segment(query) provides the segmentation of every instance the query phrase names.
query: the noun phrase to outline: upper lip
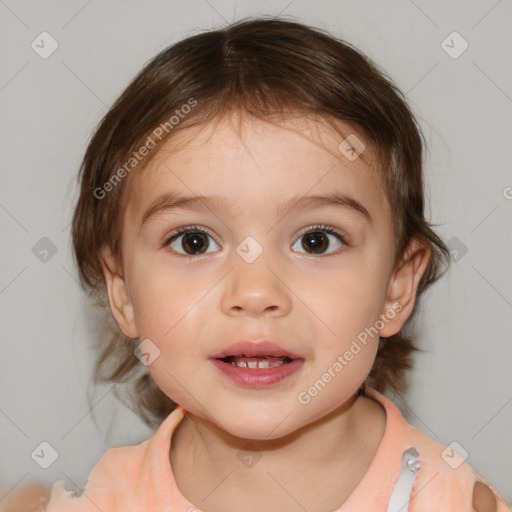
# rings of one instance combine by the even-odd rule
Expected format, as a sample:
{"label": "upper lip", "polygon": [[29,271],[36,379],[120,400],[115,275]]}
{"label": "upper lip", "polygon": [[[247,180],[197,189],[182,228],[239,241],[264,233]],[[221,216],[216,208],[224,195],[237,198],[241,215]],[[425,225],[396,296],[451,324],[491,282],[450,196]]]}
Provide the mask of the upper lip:
{"label": "upper lip", "polygon": [[238,356],[242,355],[248,357],[260,357],[264,356],[283,357],[288,357],[292,359],[298,359],[300,356],[284,349],[275,343],[267,340],[257,342],[248,340],[244,340],[233,344],[227,347],[223,350],[211,356],[212,359],[221,359],[230,356]]}

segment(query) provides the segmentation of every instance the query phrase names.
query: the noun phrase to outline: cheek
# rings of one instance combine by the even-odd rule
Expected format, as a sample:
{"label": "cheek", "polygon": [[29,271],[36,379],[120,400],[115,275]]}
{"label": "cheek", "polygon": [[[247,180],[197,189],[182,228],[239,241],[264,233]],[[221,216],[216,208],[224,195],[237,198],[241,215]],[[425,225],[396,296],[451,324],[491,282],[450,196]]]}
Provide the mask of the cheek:
{"label": "cheek", "polygon": [[205,296],[205,291],[214,286],[215,282],[211,278],[188,278],[182,273],[175,271],[171,273],[163,267],[155,264],[140,276],[136,291],[133,296],[134,314],[141,340],[149,339],[156,344],[164,358],[166,365],[170,365],[175,371],[175,361],[192,362],[197,361],[198,356],[204,357],[204,348],[196,341],[202,339],[206,329],[212,329],[211,313],[214,308]]}
{"label": "cheek", "polygon": [[321,308],[329,314],[329,327],[339,335],[354,337],[362,330],[373,325],[378,318],[386,299],[388,282],[386,261],[378,256],[361,254],[353,257],[347,266],[332,274],[331,278],[325,284],[326,292],[323,296],[324,303]]}
{"label": "cheek", "polygon": [[[319,345],[315,355],[318,365],[315,371],[326,372],[325,379],[331,378],[333,384],[329,386],[335,394],[335,387],[352,389],[363,381],[369,372],[375,359],[379,340],[379,332],[382,327],[379,317],[386,298],[387,286],[387,261],[377,254],[370,252],[351,259],[350,264],[336,273],[326,286],[326,293],[322,295],[323,305],[318,310],[328,329],[317,330],[317,334],[324,333],[318,338]],[[320,375],[310,375],[310,379],[317,379]],[[329,372],[336,375],[336,379],[329,376]]]}
{"label": "cheek", "polygon": [[185,314],[191,303],[200,296],[193,281],[188,282],[182,278],[178,272],[170,272],[168,264],[159,257],[145,258],[142,252],[131,264],[129,271],[129,279],[135,319],[141,336],[158,339],[163,339]]}

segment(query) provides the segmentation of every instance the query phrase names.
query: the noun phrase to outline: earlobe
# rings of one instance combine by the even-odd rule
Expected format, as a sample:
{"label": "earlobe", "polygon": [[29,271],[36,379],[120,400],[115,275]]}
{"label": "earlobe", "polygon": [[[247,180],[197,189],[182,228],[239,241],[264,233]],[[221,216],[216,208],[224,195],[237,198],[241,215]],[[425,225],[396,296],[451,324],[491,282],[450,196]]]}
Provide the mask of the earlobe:
{"label": "earlobe", "polygon": [[109,248],[105,247],[100,251],[100,257],[107,290],[110,309],[115,321],[125,336],[132,338],[138,338],[138,333],[134,319],[133,305],[126,284],[124,276],[119,271],[118,266]]}
{"label": "earlobe", "polygon": [[[384,314],[392,309],[397,312],[386,324],[380,333],[380,337],[389,337],[399,332],[413,311],[416,300],[418,286],[420,281],[428,266],[431,255],[431,250],[428,245],[415,239],[411,242],[398,266],[395,268],[388,287],[388,293],[383,313]],[[399,303],[401,307],[397,308],[396,303]]]}

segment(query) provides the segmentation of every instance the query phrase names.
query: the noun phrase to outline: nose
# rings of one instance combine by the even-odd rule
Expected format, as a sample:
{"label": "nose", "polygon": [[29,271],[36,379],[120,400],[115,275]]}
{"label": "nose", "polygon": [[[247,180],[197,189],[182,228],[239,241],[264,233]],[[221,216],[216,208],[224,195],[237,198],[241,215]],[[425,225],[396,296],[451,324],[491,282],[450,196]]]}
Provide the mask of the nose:
{"label": "nose", "polygon": [[236,253],[233,259],[233,266],[227,278],[227,282],[222,299],[222,309],[229,315],[249,315],[254,317],[263,315],[280,316],[286,315],[291,307],[291,295],[289,284],[284,282],[283,273],[276,265],[276,259],[264,252],[254,261],[248,262]]}

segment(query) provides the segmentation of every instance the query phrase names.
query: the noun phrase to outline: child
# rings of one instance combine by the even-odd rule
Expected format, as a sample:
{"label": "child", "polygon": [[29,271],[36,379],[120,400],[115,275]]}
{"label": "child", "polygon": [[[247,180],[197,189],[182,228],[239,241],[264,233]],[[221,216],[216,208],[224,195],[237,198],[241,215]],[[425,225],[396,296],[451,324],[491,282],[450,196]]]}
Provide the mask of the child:
{"label": "child", "polygon": [[46,512],[239,511],[442,512],[507,511],[505,501],[458,454],[409,425],[383,391],[404,392],[414,344],[404,333],[423,293],[444,272],[450,253],[424,217],[421,132],[403,96],[372,62],[351,46],[319,30],[279,18],[257,18],[187,38],[162,52],[141,71],[102,120],[88,147],[81,170],[81,189],[73,220],[73,244],[83,286],[102,304],[108,303],[119,330],[104,347],[96,375],[112,382],[132,381],[133,406],[148,423],[159,427],[150,439],[136,446],[110,448],[95,466],[81,495],[65,490],[63,480],[53,486]]}

